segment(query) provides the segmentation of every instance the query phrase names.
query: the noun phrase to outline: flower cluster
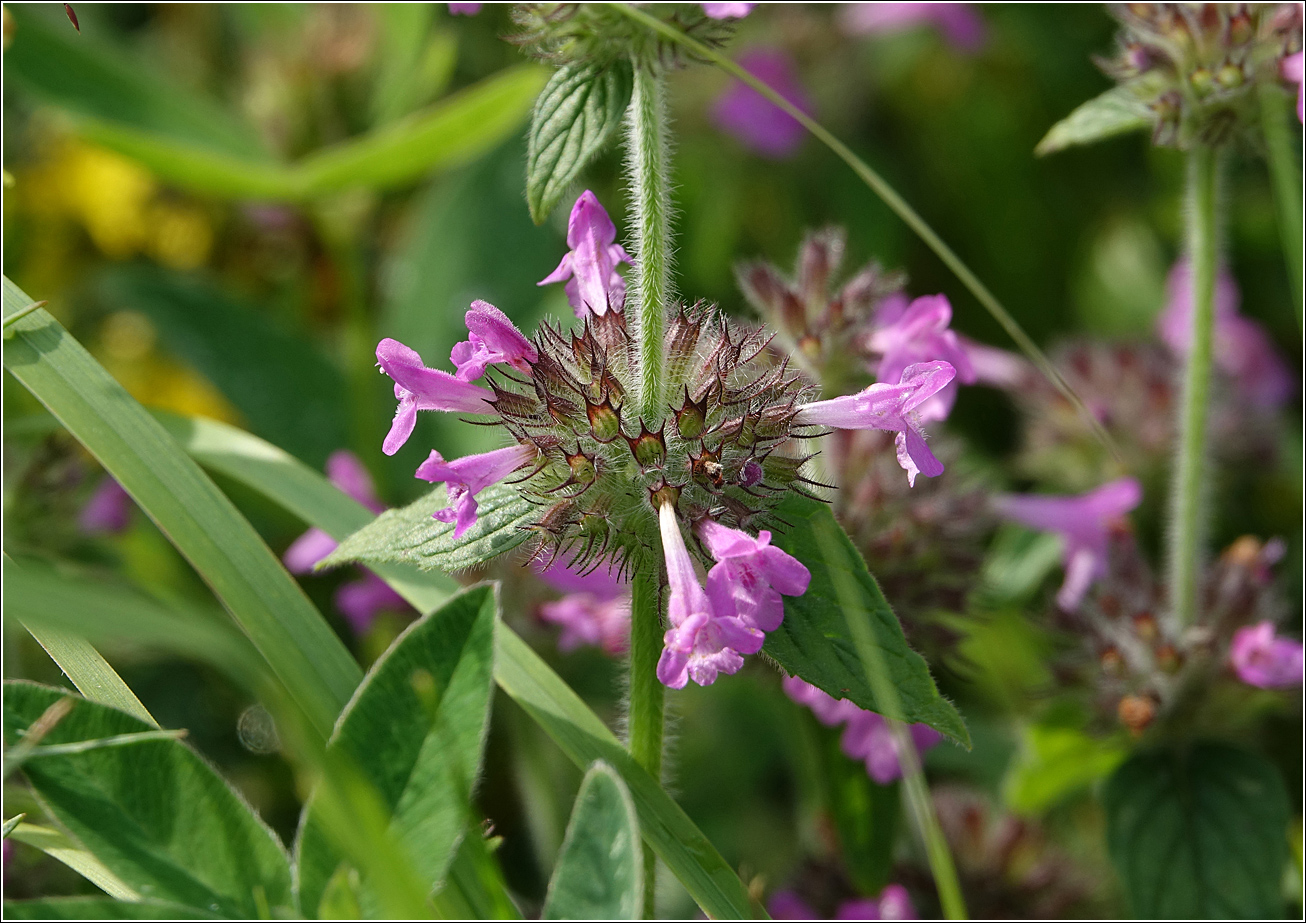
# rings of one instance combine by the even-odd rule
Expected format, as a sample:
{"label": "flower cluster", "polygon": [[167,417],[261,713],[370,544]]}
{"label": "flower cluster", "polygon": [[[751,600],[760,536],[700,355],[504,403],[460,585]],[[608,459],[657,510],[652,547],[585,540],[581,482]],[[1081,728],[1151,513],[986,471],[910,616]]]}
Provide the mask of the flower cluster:
{"label": "flower cluster", "polygon": [[[415,352],[395,340],[383,340],[376,351],[381,370],[392,378],[399,409],[383,450],[392,455],[410,436],[419,409],[488,416],[512,438],[505,448],[448,462],[435,450],[417,470],[417,477],[446,485],[449,505],[435,514],[461,538],[478,522],[477,493],[511,477],[519,493],[539,508],[531,529],[540,559],[564,556],[580,572],[604,566],[619,575],[629,567],[656,567],[655,542],[661,546],[670,588],[666,647],[657,674],[667,685],[708,684],[720,673],[734,673],[784,616],[780,595],[800,595],[809,578],[801,564],[770,544],[770,532],[751,533],[785,492],[816,485],[804,473],[808,456],[794,451],[800,440],[833,429],[873,429],[894,433],[898,460],[911,482],[944,470],[923,437],[920,409],[952,381],[955,371],[945,360],[906,364],[897,380],[831,400],[811,401],[809,381],[771,351],[765,330],[741,327],[704,304],[676,308],[665,332],[664,392],[672,397],[658,421],[637,416],[628,397],[638,391],[637,353],[622,312],[624,283],[615,267],[629,258],[615,242],[615,227],[592,193],[584,192],[572,210],[567,237],[571,250],[545,282],[565,281],[583,325],[570,333],[547,323],[529,340],[496,307],[477,301],[465,315],[470,337],[452,350],[456,374],[426,367]],[[697,578],[695,558],[709,571],[705,590]],[[696,536],[692,554],[681,527]]]}
{"label": "flower cluster", "polygon": [[[835,699],[816,687],[797,677],[787,677],[783,682],[784,692],[794,701],[810,708],[820,722],[830,727],[845,724],[840,747],[847,756],[864,762],[869,776],[880,785],[888,784],[901,776],[902,770],[897,742],[886,720],[880,715],[860,708],[847,699]],[[927,725],[917,723],[908,728],[913,745],[918,752],[923,752],[939,742],[943,736]]]}
{"label": "flower cluster", "polygon": [[1302,50],[1302,16],[1300,4],[1132,3],[1112,5],[1112,13],[1122,25],[1115,56],[1098,64],[1133,94],[1152,122],[1154,143],[1186,149],[1194,143],[1220,144],[1237,137],[1260,120],[1256,84],[1291,79],[1293,56]]}

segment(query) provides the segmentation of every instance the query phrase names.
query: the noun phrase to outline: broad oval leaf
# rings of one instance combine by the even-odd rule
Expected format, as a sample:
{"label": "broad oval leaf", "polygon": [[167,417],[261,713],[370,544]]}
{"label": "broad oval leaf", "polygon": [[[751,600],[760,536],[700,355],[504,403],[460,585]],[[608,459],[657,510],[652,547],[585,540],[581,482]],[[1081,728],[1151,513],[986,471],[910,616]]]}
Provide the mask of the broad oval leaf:
{"label": "broad oval leaf", "polygon": [[453,537],[455,525],[433,519],[433,513],[448,506],[445,488],[441,486],[407,506],[386,511],[368,525],[343,540],[334,552],[318,564],[319,569],[350,563],[415,563],[424,570],[461,571],[486,562],[516,547],[530,536],[525,528],[538,514],[538,508],[523,497],[513,484],[500,483],[489,487],[477,494],[477,520],[458,540]]}
{"label": "broad oval leaf", "polygon": [[[39,756],[35,750],[21,768],[53,817],[81,841],[106,868],[143,898],[170,901],[226,916],[259,917],[270,907],[292,912],[291,878],[288,857],[274,834],[231,787],[196,753],[176,739],[150,739],[126,745]],[[26,682],[6,682],[4,689],[4,738],[9,747],[54,703],[67,695],[77,702],[70,712],[42,738],[42,745],[74,743],[155,730],[137,717],[72,695],[65,690]]]}
{"label": "broad oval leaf", "polygon": [[1042,156],[1074,146],[1093,143],[1116,135],[1149,127],[1152,122],[1149,109],[1143,100],[1152,90],[1153,75],[1146,75],[1133,81],[1117,86],[1082,104],[1051,128],[1035,149],[1036,155]]}
{"label": "broad oval leaf", "polygon": [[1142,918],[1204,919],[1209,918],[1277,918],[1285,911],[1279,886],[1286,856],[1289,809],[1283,783],[1275,767],[1253,753],[1210,742],[1181,750],[1165,750],[1139,753],[1122,765],[1109,780],[1103,793],[1107,819],[1107,845],[1134,914]]}
{"label": "broad oval leaf", "polygon": [[[831,567],[846,567],[861,597],[861,608],[868,614],[872,632],[899,698],[904,722],[927,724],[969,748],[970,737],[957,710],[940,695],[923,658],[908,646],[899,622],[855,546],[837,524],[827,504],[792,494],[774,512],[782,524],[772,542],[801,561],[811,573],[809,588],[802,596],[784,596],[785,618],[778,629],[768,634],[763,650],[786,670],[837,698],[847,698],[863,709],[884,714],[884,706],[877,701],[850,635]],[[821,553],[817,529],[837,534],[843,553],[839,562],[828,562]]]}
{"label": "broad oval leaf", "polygon": [[579,790],[555,870],[549,885],[542,915],[542,919],[581,919],[614,920],[639,918],[643,888],[643,868],[637,817],[629,792],[617,772],[600,760],[590,766]]}
{"label": "broad oval leaf", "polygon": [[630,62],[619,61],[608,65],[588,64],[566,65],[556,71],[536,100],[528,140],[527,173],[527,198],[532,218],[537,224],[542,223],[577,176],[607,144],[620,124],[632,95],[633,77]]}
{"label": "broad oval leaf", "polygon": [[[466,591],[410,626],[372,667],[342,715],[327,747],[327,766],[343,763],[373,788],[388,827],[388,837],[419,877],[425,895],[430,893],[448,868],[469,819],[468,804],[481,765],[493,682],[493,648],[497,599],[490,585]],[[296,884],[303,912],[314,917],[330,880],[346,857],[325,813],[321,785],[306,805],[296,846]],[[380,907],[379,882],[362,866],[359,898],[366,911]]]}

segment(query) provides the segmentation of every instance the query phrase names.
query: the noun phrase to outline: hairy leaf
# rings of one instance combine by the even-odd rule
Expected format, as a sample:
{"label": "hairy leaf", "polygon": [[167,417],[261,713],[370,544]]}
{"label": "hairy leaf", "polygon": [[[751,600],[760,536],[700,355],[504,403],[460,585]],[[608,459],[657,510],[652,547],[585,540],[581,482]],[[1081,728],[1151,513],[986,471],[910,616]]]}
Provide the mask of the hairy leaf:
{"label": "hairy leaf", "polygon": [[1147,75],[1133,82],[1114,87],[1082,104],[1051,128],[1034,150],[1037,155],[1042,156],[1074,146],[1093,143],[1120,134],[1145,128],[1151,124],[1149,111],[1142,98],[1150,87],[1151,78]]}
{"label": "hairy leaf", "polygon": [[1209,918],[1276,918],[1284,914],[1280,883],[1286,856],[1289,809],[1283,783],[1275,767],[1253,753],[1210,742],[1181,750],[1142,751],[1123,764],[1108,782],[1103,796],[1107,817],[1107,845],[1135,915],[1144,918],[1204,919]]}
{"label": "hairy leaf", "polygon": [[[497,600],[491,587],[481,586],[463,593],[409,627],[371,669],[343,714],[327,748],[328,765],[345,763],[373,788],[387,817],[388,835],[416,874],[424,894],[430,892],[447,871],[468,821],[468,804],[480,766],[488,724]],[[296,849],[297,886],[303,912],[315,916],[327,884],[343,860],[353,861],[362,876],[358,894],[364,910],[383,909],[382,883],[375,872],[350,854],[322,812],[323,788],[317,789],[306,806]],[[335,784],[329,774],[323,785]]]}
{"label": "hairy leaf", "polygon": [[607,144],[619,126],[632,95],[633,77],[630,64],[624,60],[608,65],[587,64],[565,65],[556,71],[536,100],[528,140],[527,175],[527,197],[533,221],[542,223],[577,176]]}
{"label": "hairy leaf", "polygon": [[478,519],[460,539],[453,539],[455,525],[434,519],[432,513],[449,505],[443,485],[408,506],[386,511],[369,524],[341,542],[335,551],[319,564],[320,568],[349,563],[415,563],[424,570],[459,571],[481,564],[516,547],[530,536],[523,527],[538,515],[538,509],[520,495],[516,487],[505,482],[485,489],[477,495]]}
{"label": "hairy leaf", "polygon": [[[784,597],[785,617],[779,629],[768,634],[763,650],[792,675],[797,675],[836,698],[846,698],[865,709],[883,714],[884,709],[874,695],[848,630],[834,582],[832,566],[852,567],[851,578],[861,594],[862,608],[869,614],[873,635],[901,702],[903,721],[927,724],[969,748],[969,735],[957,710],[939,694],[924,659],[908,646],[900,624],[857,550],[835,522],[828,505],[792,494],[776,509],[776,516],[784,525],[777,528],[773,543],[801,561],[811,573],[811,582],[804,596]],[[844,555],[833,565],[819,554],[818,528],[833,530],[843,544]]]}
{"label": "hairy leaf", "polygon": [[[49,812],[118,878],[143,898],[158,898],[237,917],[257,917],[268,908],[292,909],[290,868],[287,855],[271,830],[205,761],[179,740],[155,738],[128,745],[41,756],[35,750],[22,769]],[[132,715],[76,697],[76,706],[43,737],[42,745],[74,743],[155,729]],[[70,694],[63,690],[26,682],[6,682],[4,700],[4,738],[10,747],[53,703]]]}
{"label": "hairy leaf", "polygon": [[630,794],[618,774],[606,763],[596,762],[588,770],[580,787],[557,864],[549,886],[542,914],[542,919],[584,919],[611,920],[639,918],[643,886],[643,871],[638,822]]}

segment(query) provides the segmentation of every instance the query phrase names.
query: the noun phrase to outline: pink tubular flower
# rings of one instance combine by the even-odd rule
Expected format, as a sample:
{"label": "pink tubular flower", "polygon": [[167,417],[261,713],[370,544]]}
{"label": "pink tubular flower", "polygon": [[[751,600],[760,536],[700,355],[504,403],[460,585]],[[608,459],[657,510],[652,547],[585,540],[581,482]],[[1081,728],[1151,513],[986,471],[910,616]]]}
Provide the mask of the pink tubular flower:
{"label": "pink tubular flower", "polygon": [[724,616],[716,612],[699,582],[678,524],[673,505],[665,502],[659,509],[659,521],[670,591],[668,617],[673,627],[664,634],[664,649],[657,667],[658,680],[672,689],[682,689],[689,679],[702,686],[713,684],[719,673],[734,674],[743,664],[743,655],[755,653],[761,648],[764,637],[761,631],[732,616]]}
{"label": "pink tubular flower", "polygon": [[951,364],[942,360],[914,364],[905,368],[898,384],[876,383],[856,394],[807,404],[800,407],[795,417],[796,423],[844,429],[878,429],[897,433],[898,462],[906,470],[911,487],[918,473],[932,478],[945,469],[928,447],[920,427],[921,420],[918,408],[951,382],[957,373]]}
{"label": "pink tubular flower", "polygon": [[[870,777],[880,785],[888,784],[901,776],[900,754],[897,743],[886,720],[878,714],[859,709],[857,714],[848,720],[841,741],[841,749],[849,757],[863,761]],[[918,752],[922,752],[938,743],[942,738],[942,734],[923,724],[913,724],[908,729],[913,744]]]}
{"label": "pink tubular flower", "polygon": [[[747,147],[768,158],[783,159],[793,156],[802,144],[805,130],[799,122],[749,86],[737,81],[732,83],[712,108],[712,117],[718,127],[736,138]],[[804,113],[811,114],[812,108],[805,92],[798,83],[792,61],[786,53],[779,49],[766,48],[748,51],[739,58],[740,66],[769,86]]]}
{"label": "pink tubular flower", "polygon": [[[1257,406],[1271,408],[1281,405],[1292,394],[1293,382],[1291,374],[1277,353],[1267,333],[1260,324],[1239,314],[1240,293],[1232,276],[1222,267],[1217,275],[1214,299],[1215,324],[1214,337],[1215,363],[1231,378],[1248,401]],[[1191,269],[1187,259],[1176,262],[1167,279],[1167,305],[1157,319],[1157,332],[1163,342],[1178,355],[1186,355],[1191,341],[1192,308]]]}
{"label": "pink tubular flower", "polygon": [[531,366],[538,358],[538,351],[503,312],[487,302],[476,299],[464,316],[469,332],[469,340],[458,343],[452,350],[451,359],[457,370],[455,378],[464,382],[474,381],[482,376],[487,366],[496,363],[505,363],[522,372],[529,372]]}
{"label": "pink tubular flower", "polygon": [[1059,533],[1064,541],[1063,558],[1065,580],[1057,596],[1058,605],[1067,612],[1076,609],[1093,582],[1106,572],[1109,533],[1113,525],[1141,502],[1142,490],[1138,480],[1126,477],[1108,483],[1083,495],[1066,497],[1025,495],[1004,495],[995,500],[999,514],[1037,530]]}
{"label": "pink tubular flower", "polygon": [[477,504],[475,495],[487,487],[508,477],[511,473],[534,459],[536,450],[531,445],[515,445],[504,448],[447,462],[438,451],[433,450],[427,460],[418,467],[415,476],[434,483],[445,482],[450,506],[435,512],[432,517],[445,523],[455,523],[454,539],[460,538],[477,519]]}
{"label": "pink tubular flower", "polygon": [[1281,688],[1299,685],[1303,682],[1303,645],[1291,638],[1276,636],[1271,621],[1263,621],[1256,625],[1239,628],[1234,634],[1230,650],[1230,661],[1241,682],[1262,688]]}
{"label": "pink tubular flower", "polygon": [[418,353],[398,341],[386,338],[379,343],[376,352],[378,363],[383,372],[395,381],[394,392],[399,404],[390,430],[383,443],[383,453],[393,456],[407,441],[415,425],[417,410],[431,410],[484,414],[492,412],[493,392],[459,379],[449,373],[425,367]]}
{"label": "pink tubular flower", "polygon": [[704,519],[696,526],[699,537],[717,563],[708,574],[707,594],[718,614],[736,617],[744,624],[765,632],[774,631],[781,624],[784,613],[781,595],[802,596],[810,583],[810,572],[803,564],[782,550],[770,545],[771,532],[762,530],[756,539],[741,531],[723,526],[710,519]]}
{"label": "pink tubular flower", "polygon": [[557,646],[564,652],[586,645],[598,646],[610,656],[625,653],[629,645],[630,617],[630,592],[628,582],[617,579],[603,564],[586,574],[577,574],[570,566],[559,561],[537,573],[544,582],[567,594],[560,600],[543,604],[540,608],[540,619],[562,627]]}
{"label": "pink tubular flower", "polygon": [[537,284],[542,285],[566,281],[565,291],[577,317],[582,318],[589,314],[603,315],[609,310],[622,312],[627,284],[616,268],[621,263],[632,264],[631,259],[622,246],[616,243],[615,225],[592,191],[586,189],[576,201],[569,217],[567,243],[572,250],[565,255],[556,269]]}
{"label": "pink tubular flower", "polygon": [[[367,571],[361,579],[342,585],[333,600],[358,635],[365,632],[378,612],[389,609],[401,610],[407,607],[406,601],[375,574]],[[381,513],[386,508],[378,499],[370,474],[356,455],[346,450],[338,450],[328,458],[326,472],[332,484],[374,513]],[[321,529],[313,528],[301,535],[284,553],[283,562],[290,573],[309,574],[317,563],[336,549],[337,542]]]}
{"label": "pink tubular flower", "polygon": [[1285,57],[1280,63],[1280,74],[1285,80],[1296,84],[1298,92],[1298,109],[1299,121],[1306,121],[1306,109],[1303,104],[1306,100],[1306,85],[1304,81],[1306,77],[1306,66],[1304,66],[1303,52],[1300,51],[1292,55]]}
{"label": "pink tubular flower", "polygon": [[786,676],[782,682],[783,690],[790,699],[809,708],[823,725],[832,727],[845,722],[861,711],[855,704],[846,699],[835,699],[817,687],[796,676]]}
{"label": "pink tubular flower", "polygon": [[956,379],[921,407],[918,412],[922,421],[942,420],[948,416],[956,398],[957,384],[973,384],[978,380],[969,353],[962,345],[957,334],[949,329],[952,312],[947,296],[941,294],[917,298],[908,304],[905,297],[887,299],[874,315],[875,327],[865,339],[865,347],[881,355],[873,371],[879,382],[897,382],[908,365],[935,360],[945,360],[956,369]]}
{"label": "pink tubular flower", "polygon": [[726,19],[736,19],[743,18],[750,14],[758,3],[738,2],[717,2],[715,3],[704,3],[700,4],[705,14],[710,18],[719,20]]}
{"label": "pink tubular flower", "polygon": [[904,3],[854,3],[842,7],[838,16],[841,29],[848,35],[865,35],[900,31],[919,25],[932,25],[938,28],[948,42],[961,51],[973,53],[981,49],[987,39],[984,22],[968,3],[945,3],[908,2]]}
{"label": "pink tubular flower", "polygon": [[78,518],[78,525],[81,532],[90,535],[107,533],[112,534],[120,533],[126,530],[129,524],[132,505],[131,499],[125,490],[111,475],[106,474],[80,512]]}

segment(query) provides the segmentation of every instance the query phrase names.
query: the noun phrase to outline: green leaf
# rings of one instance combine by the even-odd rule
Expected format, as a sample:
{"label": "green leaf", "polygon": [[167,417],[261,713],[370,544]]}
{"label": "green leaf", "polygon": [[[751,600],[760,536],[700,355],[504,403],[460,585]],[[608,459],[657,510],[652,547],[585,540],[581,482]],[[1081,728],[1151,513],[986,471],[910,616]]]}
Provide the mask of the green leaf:
{"label": "green leaf", "polygon": [[759,915],[739,877],[686,814],[647,771],[638,765],[612,732],[557,674],[517,635],[501,623],[497,633],[495,676],[500,687],[515,700],[546,732],[578,767],[586,767],[598,759],[607,762],[621,775],[635,804],[642,836],[711,919],[746,919]]}
{"label": "green leaf", "polygon": [[[492,679],[493,639],[497,602],[492,587],[482,586],[465,592],[410,626],[374,665],[346,709],[327,747],[328,761],[344,759],[374,788],[390,818],[389,832],[430,893],[447,870],[468,821],[468,803],[479,771],[487,729]],[[303,911],[315,916],[327,883],[347,854],[340,843],[334,842],[320,812],[320,792],[315,792],[306,806],[296,848],[297,887]],[[360,898],[366,911],[381,906],[380,883],[361,866]]]}
{"label": "green leaf", "polygon": [[1121,766],[1109,780],[1104,793],[1108,848],[1135,916],[1143,918],[1203,919],[1210,918],[1275,918],[1284,915],[1280,881],[1287,856],[1288,803],[1283,783],[1275,767],[1255,754],[1220,744],[1207,743],[1180,750],[1164,750],[1138,753]]}
{"label": "green leaf", "polygon": [[969,735],[956,709],[940,696],[923,658],[908,647],[901,626],[864,563],[859,552],[835,522],[828,505],[792,494],[780,504],[774,515],[785,525],[777,529],[773,543],[801,561],[811,571],[811,583],[803,596],[784,597],[785,617],[779,629],[768,634],[763,650],[786,670],[837,698],[847,698],[863,709],[884,713],[872,690],[849,634],[829,564],[818,552],[817,528],[832,530],[843,544],[843,561],[854,569],[849,576],[862,595],[861,603],[869,617],[875,640],[901,702],[901,719],[909,723],[925,723],[969,748]]}
{"label": "green leaf", "polygon": [[1026,729],[1021,750],[1011,764],[1004,786],[1004,801],[1014,812],[1026,815],[1038,815],[1111,774],[1127,756],[1128,749],[1124,741],[1114,738],[1099,740],[1086,734],[1081,728],[1035,725]]}
{"label": "green leaf", "polygon": [[443,485],[408,506],[385,511],[373,522],[347,538],[317,567],[326,568],[349,563],[415,563],[424,570],[461,571],[488,561],[516,547],[530,536],[525,527],[540,515],[538,507],[522,497],[514,484],[499,483],[477,493],[477,520],[458,540],[453,537],[455,524],[434,520],[432,513],[449,506]]}
{"label": "green leaf", "polygon": [[840,745],[841,733],[821,727],[821,757],[827,789],[826,801],[837,830],[845,871],[863,894],[878,894],[889,881],[901,807],[899,784],[879,785],[870,778],[863,763],[845,756]]}
{"label": "green leaf", "polygon": [[[231,916],[255,918],[272,906],[289,912],[292,906],[289,860],[274,834],[202,758],[176,739],[151,739],[125,746],[103,747],[76,753],[29,757],[22,770],[49,812],[116,876],[142,897],[169,900]],[[151,726],[121,711],[80,699],[72,711],[46,734],[42,745],[74,743],[154,730]],[[25,682],[6,682],[4,689],[4,735],[7,746],[13,746],[50,705],[69,694],[62,690]]]}
{"label": "green leaf", "polygon": [[72,840],[61,831],[45,826],[21,822],[12,832],[12,838],[39,850],[73,870],[112,897],[122,901],[137,901],[140,896],[116,876],[86,849]]}
{"label": "green leaf", "polygon": [[131,902],[98,897],[56,897],[21,901],[5,901],[4,905],[4,919],[59,920],[151,919],[160,920],[191,919],[221,919],[221,917],[179,904],[155,900]]}
{"label": "green leaf", "polygon": [[541,919],[580,919],[613,920],[639,918],[643,891],[643,870],[638,821],[629,792],[618,774],[605,763],[597,762],[587,771],[579,790],[556,867],[548,888]]}
{"label": "green leaf", "polygon": [[1124,133],[1149,127],[1153,121],[1144,99],[1152,93],[1155,75],[1146,75],[1131,82],[1117,86],[1082,104],[1051,128],[1035,149],[1036,155],[1043,156],[1074,146],[1092,143]]}
{"label": "green leaf", "polygon": [[[189,561],[240,624],[317,732],[324,738],[361,677],[361,670],[316,609],[248,522],[216,486],[149,415],[46,310],[39,310],[11,325],[3,354],[4,364],[108,470]],[[4,311],[7,316],[33,301],[4,278]]]}
{"label": "green leaf", "polygon": [[519,65],[507,69],[402,120],[312,154],[293,167],[298,195],[310,198],[354,188],[385,189],[411,182],[427,173],[467,163],[510,137],[522,122],[544,79],[544,71],[536,65]]}
{"label": "green leaf", "polygon": [[[530,714],[579,768],[601,759],[615,767],[630,789],[640,821],[642,834],[699,905],[714,918],[747,918],[758,914],[738,876],[685,813],[646,771],[637,765],[609,728],[519,636],[501,622],[495,631],[495,679],[499,686]],[[339,492],[319,474],[278,461],[282,452],[248,434],[235,438],[231,428],[205,421],[189,421],[195,428],[185,443],[205,464],[220,463],[254,489],[304,516],[310,524],[330,531],[341,523],[332,507]],[[430,598],[443,598],[443,582],[433,584],[435,573],[414,573],[406,582],[387,576],[387,582],[420,610],[427,611]],[[370,515],[359,506],[363,519]]]}
{"label": "green leaf", "polygon": [[330,453],[348,441],[342,413],[347,398],[344,379],[335,365],[311,345],[302,332],[285,329],[273,321],[267,308],[234,300],[209,279],[143,264],[112,269],[102,275],[95,286],[98,299],[110,310],[133,309],[150,319],[167,350],[197,370],[231,401],[254,433],[274,442],[312,466],[322,467]]}
{"label": "green leaf", "polygon": [[452,77],[457,58],[457,39],[454,30],[438,29],[432,33],[430,27],[434,12],[432,4],[411,4],[387,3],[377,9],[380,35],[376,76],[370,102],[373,121],[379,124],[393,121],[438,95],[445,88]]}
{"label": "green leaf", "polygon": [[527,198],[532,218],[537,224],[542,223],[577,176],[608,143],[621,123],[633,92],[633,77],[630,63],[623,60],[610,65],[568,64],[557,69],[535,102],[528,141],[527,176]]}
{"label": "green leaf", "polygon": [[59,13],[46,19],[24,4],[16,4],[9,8],[16,25],[13,42],[4,50],[3,67],[7,85],[23,88],[42,99],[77,115],[120,124],[255,161],[266,156],[255,131],[216,102],[183,89],[181,82],[153,71],[146,58],[98,41],[91,34],[74,34]]}
{"label": "green leaf", "polygon": [[501,866],[491,845],[495,840],[489,840],[478,831],[470,831],[462,839],[443,886],[432,899],[438,916],[445,919],[522,919],[522,914],[509,895]]}

